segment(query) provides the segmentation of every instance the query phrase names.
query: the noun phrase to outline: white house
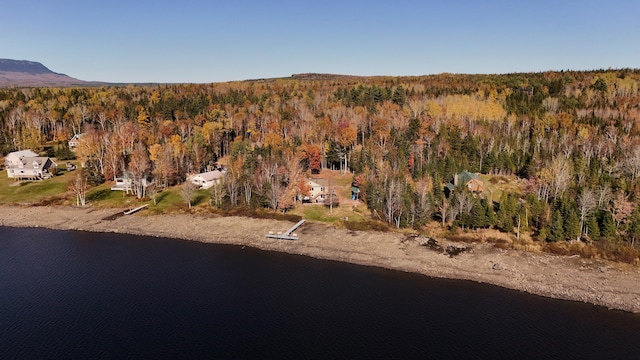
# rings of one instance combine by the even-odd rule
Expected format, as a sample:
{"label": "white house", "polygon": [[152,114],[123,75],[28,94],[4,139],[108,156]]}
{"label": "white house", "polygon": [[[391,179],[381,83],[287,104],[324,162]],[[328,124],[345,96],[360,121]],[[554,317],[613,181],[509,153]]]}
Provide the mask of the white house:
{"label": "white house", "polygon": [[52,172],[58,165],[48,157],[42,157],[30,150],[24,150],[10,153],[5,158],[5,165],[7,172],[9,178],[23,179],[36,180],[49,178],[53,176]]}
{"label": "white house", "polygon": [[307,202],[322,202],[324,201],[325,189],[324,185],[320,184],[319,183],[309,179],[308,184],[310,188],[308,196],[303,197],[302,201]]}
{"label": "white house", "polygon": [[114,179],[115,183],[111,188],[112,191],[125,191],[125,193],[133,192],[132,188],[133,184],[132,180],[128,177],[117,177]]}
{"label": "white house", "polygon": [[79,133],[81,134],[75,134],[68,142],[68,147],[72,150],[74,150],[78,145],[80,138],[85,134]]}
{"label": "white house", "polygon": [[226,170],[214,170],[208,172],[197,174],[190,177],[190,181],[201,188],[206,189],[211,188],[215,184],[220,182],[226,173]]}

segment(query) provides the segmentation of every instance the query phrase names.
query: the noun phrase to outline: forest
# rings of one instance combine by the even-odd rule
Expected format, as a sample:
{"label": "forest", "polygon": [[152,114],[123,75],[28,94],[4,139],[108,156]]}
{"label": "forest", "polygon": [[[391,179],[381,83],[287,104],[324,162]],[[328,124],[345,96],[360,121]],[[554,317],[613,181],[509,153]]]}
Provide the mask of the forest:
{"label": "forest", "polygon": [[[75,88],[0,88],[0,154],[23,149],[47,151],[61,160],[77,156],[85,162],[84,173],[89,184],[96,185],[127,173],[138,184],[147,179],[162,188],[182,184],[188,174],[202,172],[223,160],[227,170],[223,186],[211,192],[214,206],[264,208],[285,211],[296,205],[295,199],[306,192],[307,176],[328,168],[351,174],[373,218],[394,227],[419,229],[434,221],[448,228],[466,230],[490,228],[513,234],[528,233],[543,243],[574,241],[606,244],[639,249],[636,239],[640,237],[640,70],[634,69],[479,75],[447,74],[409,77],[360,77],[316,74],[303,74],[285,78],[206,84],[165,84]],[[489,196],[459,189],[447,195],[444,185],[463,170],[492,177],[516,177],[522,187]],[[68,150],[67,140],[80,132],[83,136],[75,154]]]}

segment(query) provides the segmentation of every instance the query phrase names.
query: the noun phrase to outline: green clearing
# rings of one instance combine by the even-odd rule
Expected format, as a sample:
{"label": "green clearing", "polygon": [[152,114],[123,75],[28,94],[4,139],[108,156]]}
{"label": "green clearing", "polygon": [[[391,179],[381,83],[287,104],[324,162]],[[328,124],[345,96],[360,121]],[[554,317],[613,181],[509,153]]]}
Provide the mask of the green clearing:
{"label": "green clearing", "polygon": [[50,179],[37,181],[17,181],[6,176],[6,172],[3,172],[0,176],[0,204],[36,204],[51,198],[55,197],[59,199],[63,199],[67,198],[67,183],[71,176],[67,171],[62,171],[57,175]]}

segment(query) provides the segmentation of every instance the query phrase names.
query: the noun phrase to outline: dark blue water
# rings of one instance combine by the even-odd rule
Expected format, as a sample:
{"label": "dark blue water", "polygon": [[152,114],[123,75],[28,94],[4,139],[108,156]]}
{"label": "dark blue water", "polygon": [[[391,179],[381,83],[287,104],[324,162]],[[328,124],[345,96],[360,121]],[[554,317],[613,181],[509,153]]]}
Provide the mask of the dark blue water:
{"label": "dark blue water", "polygon": [[548,299],[472,282],[434,279],[411,274],[256,250],[167,239],[124,235],[0,227],[0,359],[69,358],[140,358],[153,359],[176,358],[296,358],[385,358],[506,358],[629,359],[640,358],[640,317],[589,305]]}

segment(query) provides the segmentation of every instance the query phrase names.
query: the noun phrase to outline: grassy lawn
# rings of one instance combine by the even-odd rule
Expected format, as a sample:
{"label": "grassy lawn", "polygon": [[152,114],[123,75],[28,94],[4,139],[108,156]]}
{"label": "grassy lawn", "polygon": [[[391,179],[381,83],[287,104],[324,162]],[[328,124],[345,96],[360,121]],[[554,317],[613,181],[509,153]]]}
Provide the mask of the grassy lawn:
{"label": "grassy lawn", "polygon": [[160,214],[169,212],[182,206],[187,206],[180,194],[180,188],[178,187],[164,189],[156,195],[156,205],[153,205],[153,200],[149,201],[150,205],[148,209],[150,213],[156,214]]}
{"label": "grassy lawn", "polygon": [[[41,181],[17,182],[4,176],[0,176],[0,204],[30,204],[48,202],[59,204],[75,205],[75,196],[67,190],[67,183],[79,170],[68,172],[61,165],[57,176]],[[108,181],[104,184],[88,189],[86,200],[89,206],[100,208],[131,208],[146,204],[150,204],[147,211],[152,214],[170,213],[177,210],[185,210],[187,205],[182,197],[180,186],[164,189],[156,195],[156,205],[153,205],[153,200],[148,198],[138,199],[133,195],[128,195],[121,191],[111,191],[112,181]],[[330,209],[326,206],[318,204],[306,204],[302,205],[298,203],[294,209],[287,213],[297,215],[310,220],[337,224],[343,222],[359,222],[366,221],[369,213],[365,205],[361,204],[355,209],[351,203],[343,203]],[[351,187],[352,175],[341,175],[334,171],[325,171],[320,177],[331,178],[332,186],[340,199],[348,199],[351,194]],[[210,195],[208,190],[198,190],[193,193],[191,206],[199,208],[208,208]]]}
{"label": "grassy lawn", "polygon": [[[362,213],[355,211],[350,207],[344,206],[338,206],[333,208],[332,210],[327,206],[315,204],[308,204],[300,205],[298,204],[295,209],[288,212],[302,217],[309,220],[333,223],[339,222],[347,219],[350,221],[359,221],[365,218],[365,217]],[[364,208],[364,204],[360,206]]]}
{"label": "grassy lawn", "polygon": [[59,171],[57,175],[50,179],[38,181],[15,181],[15,179],[7,177],[6,170],[0,173],[0,204],[8,204],[37,203],[53,197],[63,198],[67,198],[67,184],[73,173],[68,173],[65,171]]}

